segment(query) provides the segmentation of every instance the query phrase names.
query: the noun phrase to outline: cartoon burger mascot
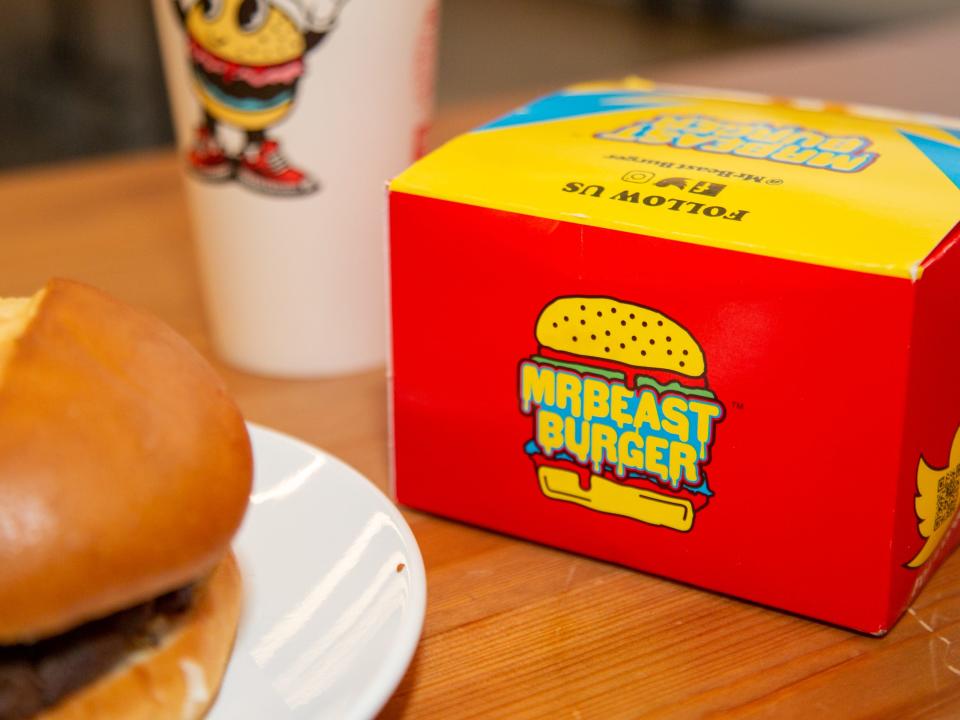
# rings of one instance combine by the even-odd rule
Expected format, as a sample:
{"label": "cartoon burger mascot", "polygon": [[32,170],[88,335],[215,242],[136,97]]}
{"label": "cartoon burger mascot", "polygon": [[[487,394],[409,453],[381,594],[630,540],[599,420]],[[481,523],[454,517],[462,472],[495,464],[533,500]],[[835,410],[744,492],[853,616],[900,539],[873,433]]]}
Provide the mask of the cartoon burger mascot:
{"label": "cartoon burger mascot", "polygon": [[[282,195],[302,195],[318,190],[318,183],[303,170],[287,162],[276,139],[267,132],[288,115],[294,103],[299,80],[304,75],[304,56],[320,44],[332,29],[345,0],[173,0],[174,6],[183,23],[189,45],[193,86],[204,112],[187,159],[190,167],[199,177],[214,181],[237,180],[243,185],[266,193]],[[245,131],[245,144],[236,157],[229,156],[217,135],[220,123]]]}

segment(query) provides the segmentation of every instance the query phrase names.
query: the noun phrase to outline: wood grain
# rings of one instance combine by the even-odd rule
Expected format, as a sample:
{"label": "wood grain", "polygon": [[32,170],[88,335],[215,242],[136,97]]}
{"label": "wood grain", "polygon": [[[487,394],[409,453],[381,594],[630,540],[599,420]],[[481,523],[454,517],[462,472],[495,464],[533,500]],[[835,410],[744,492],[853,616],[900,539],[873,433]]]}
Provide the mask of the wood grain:
{"label": "wood grain", "polygon": [[[423,550],[428,574],[429,602],[422,643],[402,683],[381,718],[615,718],[784,717],[950,718],[960,716],[960,554],[950,559],[887,638],[874,639],[638,573],[413,512],[405,513]],[[250,376],[222,365],[212,354],[206,330],[175,156],[161,152],[0,176],[0,208],[4,218],[0,295],[29,294],[53,274],[85,280],[160,316],[199,347],[218,367],[248,418],[304,438],[345,459],[383,489],[387,481],[385,384],[382,371],[328,380],[286,381]],[[502,98],[441,113],[434,143],[511,107],[519,98]]]}

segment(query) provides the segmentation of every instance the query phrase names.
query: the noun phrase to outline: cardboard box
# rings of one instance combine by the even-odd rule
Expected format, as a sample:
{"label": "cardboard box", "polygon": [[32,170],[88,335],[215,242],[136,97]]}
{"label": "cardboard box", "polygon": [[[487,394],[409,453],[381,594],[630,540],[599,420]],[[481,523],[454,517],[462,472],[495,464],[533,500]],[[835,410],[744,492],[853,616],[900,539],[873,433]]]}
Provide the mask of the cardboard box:
{"label": "cardboard box", "polygon": [[390,194],[392,313],[392,439],[396,498],[405,505],[874,634],[886,633],[957,542],[960,435],[960,122],[883,111],[627,82],[581,86],[541,99],[447,144],[392,181]]}

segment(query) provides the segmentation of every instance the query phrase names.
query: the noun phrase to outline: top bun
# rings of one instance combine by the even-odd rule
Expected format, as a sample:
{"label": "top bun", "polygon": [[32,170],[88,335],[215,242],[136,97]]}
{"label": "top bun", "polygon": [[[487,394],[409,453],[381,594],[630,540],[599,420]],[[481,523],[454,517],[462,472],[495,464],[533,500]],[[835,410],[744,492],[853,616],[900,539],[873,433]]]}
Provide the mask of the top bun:
{"label": "top bun", "polygon": [[700,346],[688,331],[665,315],[649,308],[604,297],[573,296],[558,298],[543,309],[536,324],[536,337],[541,346],[562,352],[593,358],[609,360],[634,367],[662,370],[692,377],[701,377],[705,371],[705,360]]}
{"label": "top bun", "polygon": [[35,640],[138,603],[195,580],[212,569],[223,556],[244,514],[251,486],[252,456],[244,421],[214,371],[187,342],[159,320],[128,307],[93,288],[65,280],[52,280],[34,299],[0,301],[0,645]]}

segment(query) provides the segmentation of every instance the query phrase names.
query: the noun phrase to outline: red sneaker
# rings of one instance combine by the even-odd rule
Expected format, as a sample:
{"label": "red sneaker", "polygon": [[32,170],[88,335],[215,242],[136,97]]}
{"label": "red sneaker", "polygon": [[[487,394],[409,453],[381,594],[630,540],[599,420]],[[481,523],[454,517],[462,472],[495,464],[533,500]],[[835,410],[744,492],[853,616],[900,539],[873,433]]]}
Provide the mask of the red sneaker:
{"label": "red sneaker", "polygon": [[305,173],[289,165],[279,150],[278,142],[271,140],[265,140],[258,145],[252,145],[240,156],[237,177],[239,182],[253,189],[271,194],[284,195],[300,195],[312,193],[318,189],[318,183]]}
{"label": "red sneaker", "polygon": [[196,136],[193,146],[188,154],[188,162],[191,169],[198,175],[207,180],[220,181],[229,179],[233,173],[233,162],[225,153],[214,134],[205,126],[199,126],[196,131]]}

